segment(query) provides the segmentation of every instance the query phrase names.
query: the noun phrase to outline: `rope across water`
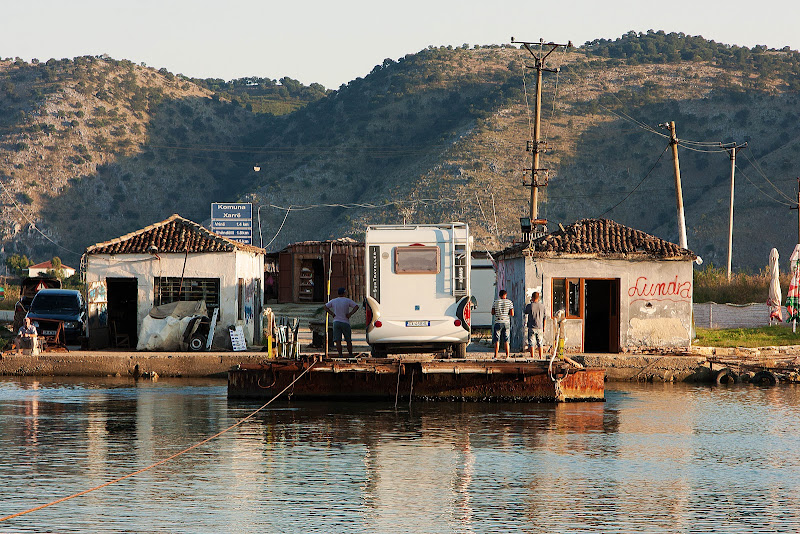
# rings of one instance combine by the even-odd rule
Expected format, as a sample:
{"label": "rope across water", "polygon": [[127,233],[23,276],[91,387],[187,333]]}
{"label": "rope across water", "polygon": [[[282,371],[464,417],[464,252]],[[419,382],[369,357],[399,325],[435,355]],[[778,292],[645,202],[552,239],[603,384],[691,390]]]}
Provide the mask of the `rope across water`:
{"label": "rope across water", "polygon": [[106,487],[147,471],[167,462],[211,441],[237,427],[243,423],[249,420],[277,399],[297,382],[306,373],[318,362],[314,361],[288,385],[271,399],[263,405],[245,417],[223,430],[201,441],[170,456],[139,470],[117,478],[91,488],[82,491],[27,510],[12,514],[4,517],[0,517],[0,522],[25,515],[75,498]]}

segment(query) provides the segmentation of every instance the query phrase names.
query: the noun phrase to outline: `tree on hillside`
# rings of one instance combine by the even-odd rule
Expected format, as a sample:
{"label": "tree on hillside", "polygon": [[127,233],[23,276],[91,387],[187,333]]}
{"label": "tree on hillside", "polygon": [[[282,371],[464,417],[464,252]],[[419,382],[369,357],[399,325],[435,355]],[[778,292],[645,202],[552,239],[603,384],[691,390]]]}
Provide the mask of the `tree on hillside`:
{"label": "tree on hillside", "polygon": [[6,259],[5,263],[9,271],[13,273],[18,276],[22,276],[27,273],[25,271],[33,262],[27,258],[27,256],[14,253]]}
{"label": "tree on hillside", "polygon": [[60,280],[64,280],[64,272],[63,265],[61,260],[58,256],[52,257],[51,264],[52,268],[47,271],[48,275],[59,279]]}

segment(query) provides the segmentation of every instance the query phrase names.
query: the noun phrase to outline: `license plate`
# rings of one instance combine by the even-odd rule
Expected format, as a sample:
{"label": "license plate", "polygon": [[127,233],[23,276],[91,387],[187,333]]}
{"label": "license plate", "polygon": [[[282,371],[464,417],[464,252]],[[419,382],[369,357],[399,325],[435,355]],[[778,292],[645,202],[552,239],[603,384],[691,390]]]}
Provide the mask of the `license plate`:
{"label": "license plate", "polygon": [[430,326],[430,321],[406,321],[406,327],[426,327]]}
{"label": "license plate", "polygon": [[46,336],[54,336],[56,335],[56,331],[54,330],[43,330],[42,334]]}

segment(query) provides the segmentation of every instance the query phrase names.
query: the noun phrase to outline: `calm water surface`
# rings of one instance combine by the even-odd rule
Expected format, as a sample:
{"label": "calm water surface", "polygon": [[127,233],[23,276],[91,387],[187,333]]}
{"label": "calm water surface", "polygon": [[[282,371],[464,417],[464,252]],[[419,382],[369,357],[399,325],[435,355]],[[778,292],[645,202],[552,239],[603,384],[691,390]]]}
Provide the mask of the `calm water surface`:
{"label": "calm water surface", "polygon": [[[155,469],[81,497],[0,524],[0,532],[638,532],[797,532],[800,528],[800,388],[710,387],[623,384],[608,386],[606,402],[556,405],[421,403],[406,405],[285,402],[276,404],[229,433]],[[0,378],[0,517],[75,493],[147,466],[221,430],[262,404],[228,400],[224,381],[41,380]]]}

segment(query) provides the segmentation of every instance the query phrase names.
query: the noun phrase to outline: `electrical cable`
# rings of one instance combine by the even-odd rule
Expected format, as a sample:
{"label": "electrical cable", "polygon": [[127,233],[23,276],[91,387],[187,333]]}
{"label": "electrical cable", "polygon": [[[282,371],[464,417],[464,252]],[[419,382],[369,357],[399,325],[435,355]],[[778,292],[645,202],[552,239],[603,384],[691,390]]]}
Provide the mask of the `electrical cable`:
{"label": "electrical cable", "polygon": [[752,181],[748,175],[737,165],[735,166],[745,178],[760,192],[766,197],[776,202],[785,206],[794,207],[797,205],[794,203],[791,204],[775,198],[768,194]]}
{"label": "electrical cable", "polygon": [[290,207],[286,209],[286,213],[284,219],[275,235],[274,236],[266,246],[265,249],[267,248],[273,243],[280,233],[287,219],[289,214],[292,209],[291,205]]}
{"label": "electrical cable", "polygon": [[670,146],[668,144],[661,153],[655,163],[641,181],[621,200],[616,204],[595,218],[601,218],[608,213],[612,211],[630,197],[638,188],[649,176],[653,171],[656,167]]}
{"label": "electrical cable", "polygon": [[34,229],[48,241],[57,247],[80,257],[81,253],[72,250],[54,241],[40,230],[36,224],[32,221],[30,219],[19,206],[14,198],[3,183],[0,180],[0,185],[16,209],[29,224]]}
{"label": "electrical cable", "polygon": [[769,179],[763,171],[757,161],[752,160],[749,155],[745,152],[745,157],[750,163],[772,187],[782,196],[789,201],[793,203],[796,201],[787,195],[781,190],[771,181]]}
{"label": "electrical cable", "polygon": [[532,126],[530,105],[528,97],[525,72],[528,68],[523,64],[522,68],[523,74],[523,86],[528,120],[529,132],[529,139],[533,140],[533,130]]}

